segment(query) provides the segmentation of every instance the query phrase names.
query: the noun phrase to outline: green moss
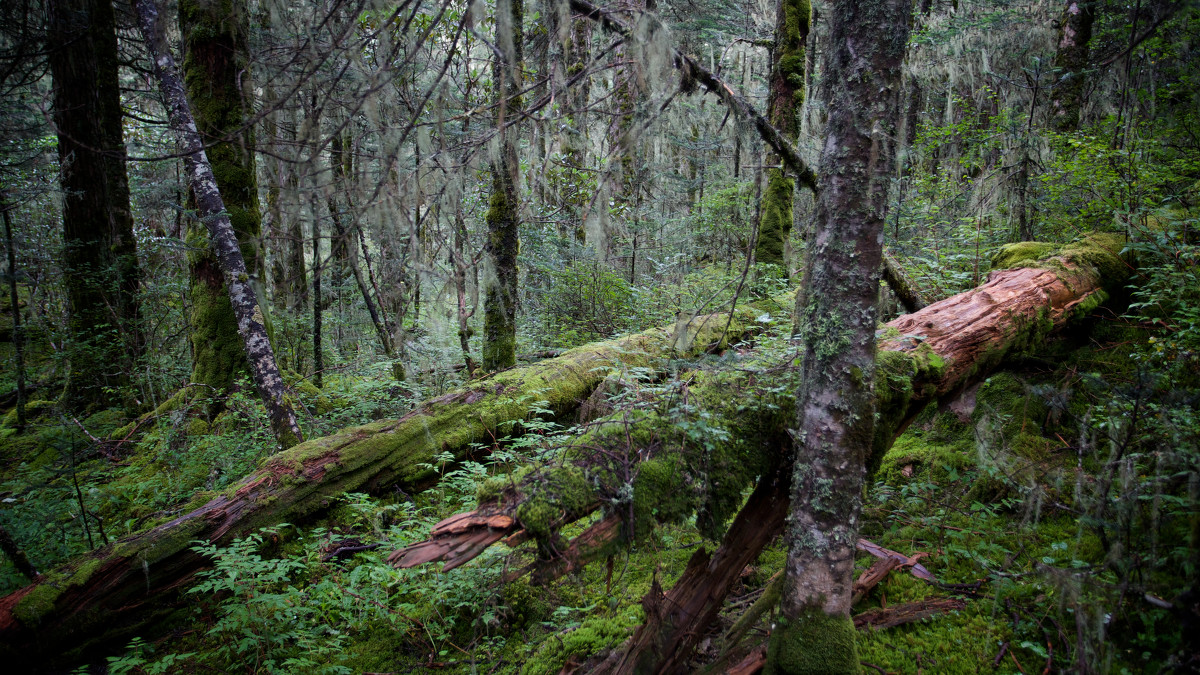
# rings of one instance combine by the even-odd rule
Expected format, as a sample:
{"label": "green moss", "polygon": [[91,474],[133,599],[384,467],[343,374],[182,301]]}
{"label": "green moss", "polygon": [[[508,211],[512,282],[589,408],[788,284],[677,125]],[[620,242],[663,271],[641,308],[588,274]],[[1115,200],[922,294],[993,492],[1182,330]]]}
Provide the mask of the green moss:
{"label": "green moss", "polygon": [[[58,404],[54,401],[37,399],[26,402],[26,418],[27,422],[32,422],[53,412]],[[0,424],[0,428],[14,428],[16,424],[16,409],[15,407],[7,413]]]}
{"label": "green moss", "polygon": [[1031,263],[1037,263],[1059,249],[1059,245],[1053,243],[1039,242],[1019,242],[1006,245],[992,258],[991,265],[992,270],[1006,269],[1018,267],[1037,266]]}
{"label": "green moss", "polygon": [[201,418],[197,417],[192,419],[188,422],[186,434],[190,436],[201,436],[208,433],[210,429],[209,424]]}
{"label": "green moss", "polygon": [[637,469],[638,473],[633,483],[634,531],[635,538],[644,538],[653,528],[652,523],[679,522],[690,516],[696,509],[698,502],[694,490],[689,488],[690,478],[682,461],[678,456],[668,456],[639,463]]}
{"label": "green moss", "polygon": [[630,608],[611,616],[590,616],[577,628],[543,641],[539,648],[520,668],[521,675],[553,675],[562,671],[568,660],[578,661],[614,648],[626,639],[641,622],[640,611]]}
{"label": "green moss", "polygon": [[36,627],[40,621],[42,617],[53,611],[55,602],[62,592],[48,579],[36,586],[19,601],[13,609],[13,615],[23,626]]}
{"label": "green moss", "polygon": [[780,169],[768,169],[768,181],[760,202],[761,210],[758,239],[755,250],[755,260],[760,263],[768,263],[782,266],[786,264],[784,256],[785,244],[791,230],[794,186],[794,180]]}
{"label": "green moss", "polygon": [[534,495],[518,506],[515,514],[522,527],[540,543],[545,544],[556,536],[558,524],[565,518],[571,520],[584,514],[597,501],[592,486],[580,468],[570,465],[538,472],[536,483],[525,486],[525,493]]}
{"label": "green moss", "polygon": [[802,675],[860,673],[860,666],[856,646],[856,630],[849,616],[831,616],[816,608],[811,608],[794,621],[777,626],[770,639],[767,662],[763,672],[768,675]]}

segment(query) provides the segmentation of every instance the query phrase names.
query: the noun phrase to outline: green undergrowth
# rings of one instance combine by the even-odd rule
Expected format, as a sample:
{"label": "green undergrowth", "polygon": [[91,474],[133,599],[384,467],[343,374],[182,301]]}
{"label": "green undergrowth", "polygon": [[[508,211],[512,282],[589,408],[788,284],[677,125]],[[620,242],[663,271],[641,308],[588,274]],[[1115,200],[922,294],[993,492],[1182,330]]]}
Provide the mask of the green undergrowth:
{"label": "green undergrowth", "polygon": [[[108,662],[111,672],[341,672],[554,673],[595,662],[627,639],[643,620],[642,599],[655,583],[669,589],[699,546],[711,551],[772,453],[786,453],[786,441],[763,432],[792,414],[785,365],[793,361],[795,346],[768,331],[747,356],[737,350],[674,362],[664,370],[634,369],[611,375],[603,395],[607,416],[574,429],[537,400],[498,442],[477,445],[467,461],[445,451],[421,467],[438,481],[420,494],[345,495],[318,521],[275,527],[222,546],[196,545],[214,566],[189,590],[189,605],[172,619],[184,629],[160,641],[137,640]],[[937,584],[896,569],[855,608],[855,612],[944,597],[963,597],[965,608],[899,627],[855,634],[859,659],[888,672],[1019,672],[1072,669],[1082,660],[1099,672],[1153,672],[1178,660],[1183,638],[1173,611],[1145,605],[1144,595],[1169,603],[1188,587],[1195,505],[1187,499],[1188,478],[1195,470],[1194,392],[1162,374],[1163,358],[1136,323],[1106,319],[1050,341],[1038,355],[1022,355],[963,393],[923,412],[883,457],[865,497],[861,536],[922,561]],[[85,507],[106,519],[109,536],[120,531],[109,514],[132,514],[131,529],[167,517],[196,489],[225,490],[239,471],[260,461],[267,438],[236,438],[251,422],[235,396],[221,418],[160,423],[114,468],[105,488],[85,495]],[[516,485],[539,488],[514,514],[537,541],[513,550],[499,543],[468,564],[445,573],[437,563],[399,571],[385,563],[389,551],[424,539],[435,523],[452,514],[505,498]],[[610,512],[626,517],[624,539],[582,569],[543,586],[501,578],[546,556]],[[728,647],[721,639],[785,562],[784,545],[777,540],[752,563],[735,586],[718,624],[689,667],[699,669]],[[314,395],[333,401],[338,423],[396,416],[399,393],[382,376],[372,384],[347,380]],[[769,610],[745,636],[745,644],[761,641],[778,621]],[[60,508],[70,509],[67,478],[59,475]],[[317,405],[313,392],[296,386],[298,399]],[[111,429],[123,421],[116,418],[86,422]],[[14,490],[23,507],[42,503]],[[56,554],[64,557],[87,548],[77,544]],[[121,504],[103,490],[130,493]],[[644,453],[639,464],[627,461],[630,450]],[[567,527],[562,519],[590,513]],[[63,455],[45,465],[63,468]],[[860,571],[873,561],[860,553]],[[62,527],[79,526],[64,515]]]}

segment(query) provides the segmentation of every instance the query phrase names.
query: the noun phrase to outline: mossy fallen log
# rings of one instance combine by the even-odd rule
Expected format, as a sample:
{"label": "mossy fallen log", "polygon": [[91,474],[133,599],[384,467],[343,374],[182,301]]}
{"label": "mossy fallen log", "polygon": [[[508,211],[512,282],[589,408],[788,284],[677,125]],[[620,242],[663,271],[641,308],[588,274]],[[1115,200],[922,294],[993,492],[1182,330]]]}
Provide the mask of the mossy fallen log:
{"label": "mossy fallen log", "polygon": [[221,543],[271,525],[314,517],[329,507],[336,496],[349,492],[399,490],[409,494],[431,484],[437,477],[429,467],[441,451],[465,458],[473,445],[504,434],[504,426],[527,417],[532,404],[540,402],[561,418],[567,418],[606,376],[632,368],[655,368],[669,358],[689,356],[745,339],[761,327],[758,319],[764,311],[778,312],[791,305],[784,299],[708,315],[617,339],[583,346],[536,364],[509,369],[423,403],[399,420],[380,421],[309,441],[267,458],[257,471],[219,494],[199,494],[179,515],[77,559],[0,600],[0,651],[12,662],[34,670],[74,659],[101,646],[119,650],[130,635],[154,633],[155,624],[175,609],[176,599],[208,561],[192,550],[194,540]]}
{"label": "mossy fallen log", "polygon": [[[576,568],[628,542],[649,520],[636,514],[653,513],[655,521],[684,520],[693,512],[687,506],[715,502],[711,493],[681,504],[690,486],[738,495],[757,476],[764,476],[754,494],[779,488],[773,457],[786,453],[787,428],[793,419],[787,397],[768,373],[727,375],[699,374],[686,387],[700,403],[710,402],[702,418],[724,421],[727,429],[753,430],[757,454],[745,454],[744,437],[707,445],[697,454],[684,439],[672,441],[668,428],[675,422],[660,413],[644,413],[635,421],[619,412],[607,422],[618,425],[617,434],[590,432],[575,443],[582,450],[567,455],[572,467],[558,466],[531,473],[495,492],[481,494],[481,507],[434,529],[430,540],[397,551],[388,559],[403,567],[438,560],[457,567],[503,537],[514,543],[528,533],[538,540],[543,556],[554,558],[559,550],[571,553],[560,568]],[[889,322],[880,335],[876,387],[876,434],[870,466],[873,470],[897,437],[929,403],[952,395],[991,370],[1007,356],[1036,348],[1047,335],[1086,315],[1126,281],[1130,267],[1117,255],[1124,244],[1114,235],[1092,235],[1070,245],[1017,244],[1006,247],[995,257],[988,283]],[[664,598],[647,598],[654,607],[612,672],[681,672],[696,640],[715,616],[738,572],[782,526],[783,519],[768,516],[771,499],[752,496],[746,507],[769,537],[752,526],[731,528],[716,553],[695,558],[679,583]],[[627,518],[626,536],[604,539],[605,546],[585,546],[557,539],[561,527],[601,506]],[[729,403],[753,389],[770,401],[749,425],[742,409]],[[722,472],[716,481],[697,457],[738,457],[740,471]],[[704,506],[697,521],[714,535],[731,511]],[[643,476],[671,475],[675,482],[664,491],[660,480]],[[570,490],[557,477],[573,471],[571,484],[584,487]],[[619,467],[604,458],[625,457],[628,464]],[[784,408],[788,414],[766,414]],[[467,528],[449,527],[471,521]]]}

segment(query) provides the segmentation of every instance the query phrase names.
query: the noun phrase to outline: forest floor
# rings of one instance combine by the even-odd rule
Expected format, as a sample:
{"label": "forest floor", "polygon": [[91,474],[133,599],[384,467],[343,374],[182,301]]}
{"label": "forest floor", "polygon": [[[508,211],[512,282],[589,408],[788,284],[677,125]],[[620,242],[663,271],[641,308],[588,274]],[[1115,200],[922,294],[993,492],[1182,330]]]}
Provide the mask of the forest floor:
{"label": "forest floor", "polygon": [[[1162,405],[1131,353],[1147,346],[1148,332],[1103,312],[1086,325],[1054,338],[1038,353],[1020,357],[942,406],[929,408],[895,443],[875,475],[865,503],[860,536],[918,562],[928,575],[914,575],[912,566],[893,570],[854,607],[857,614],[947,598],[929,618],[884,629],[863,628],[859,641],[860,659],[872,673],[1055,672],[1084,660],[1110,672],[1152,672],[1188,657],[1172,592],[1185,584],[1163,560],[1185,556],[1193,519],[1169,476],[1131,492],[1114,489],[1156,470],[1151,460],[1123,464],[1118,449],[1155,430],[1138,414]],[[498,545],[462,567],[444,573],[437,564],[397,571],[384,560],[391,550],[424,539],[438,520],[473,507],[482,482],[532,462],[552,462],[556,440],[573,435],[571,421],[549,419],[536,401],[511,435],[480,446],[474,462],[437,461],[437,485],[416,495],[348,494],[318,522],[280,524],[223,547],[196,542],[213,566],[174,609],[167,632],[108,646],[108,654],[91,659],[93,668],[107,663],[108,672],[381,672],[541,673],[580,672],[627,639],[644,618],[642,600],[653,587],[670,588],[697,549],[717,547],[691,524],[662,526],[635,546],[542,588],[512,574],[533,560],[532,550]],[[252,398],[236,394],[212,424],[178,410],[163,417],[135,443],[96,443],[124,422],[113,410],[80,421],[44,418],[20,436],[7,418],[0,446],[3,522],[40,570],[177,511],[198,490],[219,490],[248,473],[265,457],[271,441]],[[382,366],[330,379],[324,391],[297,386],[297,400],[309,414],[310,435],[404,413],[432,391],[395,383]],[[769,611],[732,644],[728,630],[754,605],[781,567],[786,553],[778,540],[747,567],[695,656],[691,667],[726,666],[764,640],[772,625]],[[794,358],[795,347],[777,330],[725,355],[669,364],[676,377],[715,368],[769,369]],[[7,558],[0,569],[0,591],[11,592],[26,583]],[[650,399],[673,386],[670,378],[646,380],[630,396]],[[594,521],[583,520],[564,532],[576,535]],[[858,566],[866,571],[875,558],[862,552]]]}

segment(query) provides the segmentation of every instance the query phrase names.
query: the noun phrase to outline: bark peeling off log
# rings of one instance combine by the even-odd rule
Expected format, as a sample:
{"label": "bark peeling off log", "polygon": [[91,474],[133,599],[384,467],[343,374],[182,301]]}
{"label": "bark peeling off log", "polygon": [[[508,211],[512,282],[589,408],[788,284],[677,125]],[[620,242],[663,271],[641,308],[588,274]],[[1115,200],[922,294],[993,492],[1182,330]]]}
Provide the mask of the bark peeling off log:
{"label": "bark peeling off log", "polygon": [[[662,358],[703,353],[709,346],[740,341],[761,327],[755,320],[765,307],[748,306],[737,310],[727,333],[728,312],[698,317],[685,327],[693,351],[682,355],[672,351],[677,339],[673,328],[653,329],[627,337],[581,347],[540,363],[511,369],[424,403],[398,420],[380,421],[309,441],[269,457],[257,471],[218,495],[200,494],[177,517],[120,540],[42,576],[37,582],[0,600],[0,651],[15,664],[31,664],[43,669],[48,662],[68,660],[107,641],[120,640],[147,627],[171,611],[174,595],[207,566],[207,560],[192,550],[193,540],[220,544],[279,522],[298,522],[328,508],[334,498],[347,492],[397,489],[406,493],[421,489],[437,477],[428,467],[442,450],[465,458],[473,443],[488,441],[507,423],[527,417],[531,404],[545,399],[556,416],[568,416],[610,372],[636,367],[652,367]],[[786,297],[777,304],[787,307]]]}
{"label": "bark peeling off log", "polygon": [[926,600],[883,608],[868,610],[853,617],[854,624],[857,629],[862,630],[869,628],[880,630],[918,621],[949,611],[959,611],[966,607],[965,601],[958,598],[931,598]]}

